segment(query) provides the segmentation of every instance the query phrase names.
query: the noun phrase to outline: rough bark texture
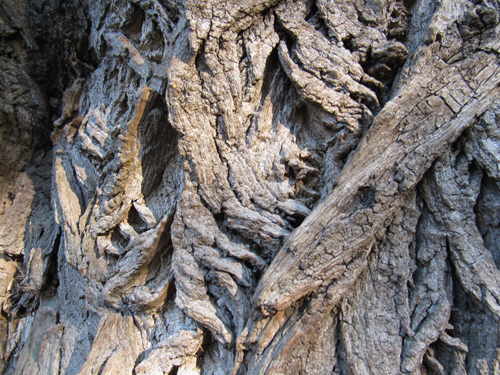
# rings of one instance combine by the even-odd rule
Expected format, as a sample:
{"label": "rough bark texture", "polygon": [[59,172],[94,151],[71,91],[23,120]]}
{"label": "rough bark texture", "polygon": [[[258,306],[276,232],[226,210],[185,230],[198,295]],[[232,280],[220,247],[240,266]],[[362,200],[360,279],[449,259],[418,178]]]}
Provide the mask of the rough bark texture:
{"label": "rough bark texture", "polygon": [[0,4],[0,288],[0,373],[16,374],[499,374],[500,368],[500,4],[497,0],[226,0],[3,0]]}

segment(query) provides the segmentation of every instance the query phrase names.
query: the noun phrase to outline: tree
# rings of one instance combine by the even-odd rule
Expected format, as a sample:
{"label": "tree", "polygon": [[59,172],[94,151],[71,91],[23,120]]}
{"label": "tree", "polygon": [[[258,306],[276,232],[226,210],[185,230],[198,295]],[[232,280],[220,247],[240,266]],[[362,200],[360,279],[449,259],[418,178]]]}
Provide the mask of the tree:
{"label": "tree", "polygon": [[500,371],[500,198],[499,3],[495,0],[470,1],[434,0],[261,0],[243,1],[189,0],[71,0],[4,0],[0,5],[1,145],[0,278],[1,328],[0,356],[4,374],[493,374]]}

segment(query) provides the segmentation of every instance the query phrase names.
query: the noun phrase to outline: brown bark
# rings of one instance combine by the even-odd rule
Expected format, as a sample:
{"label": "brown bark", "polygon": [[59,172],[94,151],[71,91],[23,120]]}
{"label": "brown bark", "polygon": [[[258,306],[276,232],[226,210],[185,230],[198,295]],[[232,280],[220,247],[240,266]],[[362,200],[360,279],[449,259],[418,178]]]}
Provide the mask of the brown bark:
{"label": "brown bark", "polygon": [[3,374],[459,374],[494,374],[500,370],[500,261],[498,205],[500,201],[499,4],[494,0],[480,2],[441,0],[342,0],[162,1],[158,0],[108,1],[8,0],[0,5],[2,104],[0,111],[2,155],[0,167],[0,245],[1,361]]}

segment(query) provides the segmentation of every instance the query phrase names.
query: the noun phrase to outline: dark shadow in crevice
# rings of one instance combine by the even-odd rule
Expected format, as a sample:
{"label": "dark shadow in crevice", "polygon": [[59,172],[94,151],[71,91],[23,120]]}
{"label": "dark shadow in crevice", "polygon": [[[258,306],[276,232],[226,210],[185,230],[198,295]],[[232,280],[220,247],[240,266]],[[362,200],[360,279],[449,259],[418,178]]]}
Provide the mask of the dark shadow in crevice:
{"label": "dark shadow in crevice", "polygon": [[496,265],[500,270],[500,241],[498,240],[500,237],[500,189],[495,180],[489,177],[488,174],[483,172],[480,193],[477,199],[474,209],[477,227],[484,241],[484,245],[491,253]]}
{"label": "dark shadow in crevice", "polygon": [[[166,213],[163,209],[156,204],[149,205],[149,201],[162,194],[160,187],[165,183],[164,178],[165,172],[168,167],[174,165],[179,158],[179,153],[177,148],[179,136],[177,132],[169,123],[167,105],[163,97],[158,92],[152,91],[143,119],[138,127],[138,141],[140,145],[139,157],[141,165],[143,180],[142,178],[141,192],[145,200],[146,205],[151,209],[156,219],[161,220]],[[176,186],[171,186],[168,190],[170,193],[176,191]],[[143,220],[131,220],[135,223],[139,223]],[[143,224],[141,223],[138,234],[142,229]]]}
{"label": "dark shadow in crevice", "polygon": [[305,21],[314,27],[314,29],[320,33],[328,40],[330,39],[327,26],[323,15],[319,9],[317,5],[315,0],[308,3],[308,7],[305,18]]}
{"label": "dark shadow in crevice", "polygon": [[130,208],[128,215],[127,221],[138,234],[142,234],[143,233],[149,229],[147,223],[143,221],[139,214],[133,205]]}
{"label": "dark shadow in crevice", "polygon": [[42,288],[41,290],[42,294],[48,297],[52,297],[56,295],[59,286],[58,259],[58,252],[60,247],[61,239],[61,233],[58,233],[53,246],[51,253],[47,257],[47,263],[46,270],[43,279]]}
{"label": "dark shadow in crevice", "polygon": [[468,352],[466,356],[466,365],[468,373],[475,373],[477,366],[481,362],[485,363],[491,368],[495,367],[494,362],[498,348],[498,343],[500,339],[496,317],[492,317],[486,308],[474,301],[468,294],[462,285],[462,281],[459,277],[456,269],[452,262],[453,294],[453,303],[449,322],[454,329],[447,331],[451,336],[459,338],[468,348]]}

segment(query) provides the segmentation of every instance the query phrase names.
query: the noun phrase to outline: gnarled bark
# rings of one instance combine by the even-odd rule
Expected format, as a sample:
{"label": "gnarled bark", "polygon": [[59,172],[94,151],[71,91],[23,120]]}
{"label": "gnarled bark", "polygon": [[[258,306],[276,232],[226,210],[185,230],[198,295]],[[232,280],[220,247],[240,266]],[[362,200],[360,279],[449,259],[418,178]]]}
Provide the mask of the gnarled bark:
{"label": "gnarled bark", "polygon": [[[500,199],[499,4],[494,0],[480,2],[441,0],[398,1],[254,0],[246,2],[205,0],[51,1],[25,0],[0,4],[3,98],[0,116],[3,151],[0,186],[0,296],[2,336],[0,358],[4,374],[253,374],[412,374],[445,373],[492,374],[499,370],[500,264],[498,203]],[[44,33],[50,18],[55,26]]]}

